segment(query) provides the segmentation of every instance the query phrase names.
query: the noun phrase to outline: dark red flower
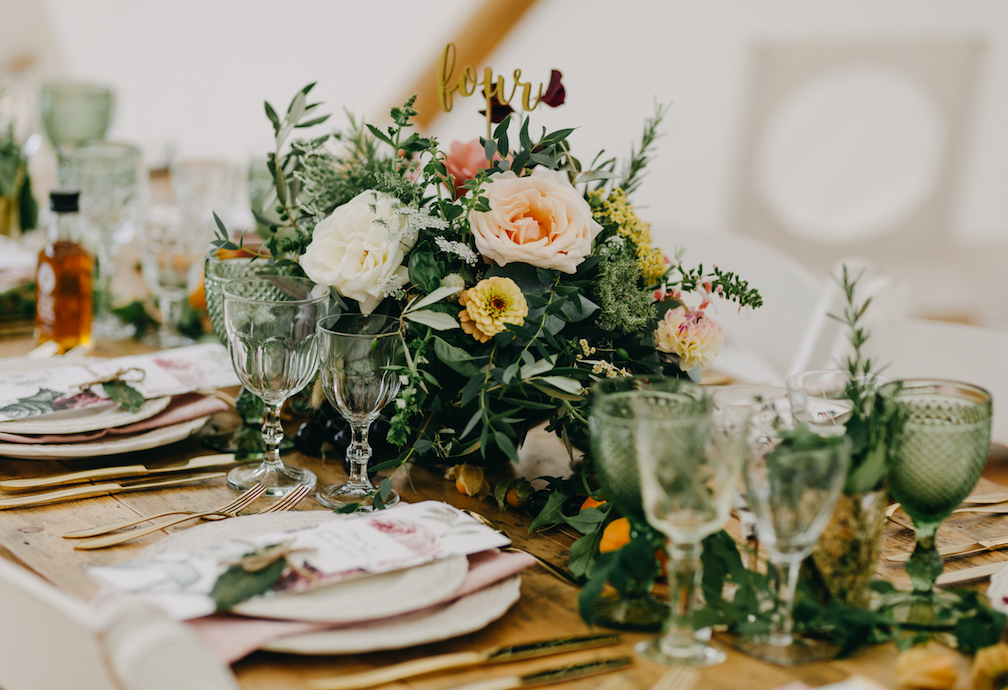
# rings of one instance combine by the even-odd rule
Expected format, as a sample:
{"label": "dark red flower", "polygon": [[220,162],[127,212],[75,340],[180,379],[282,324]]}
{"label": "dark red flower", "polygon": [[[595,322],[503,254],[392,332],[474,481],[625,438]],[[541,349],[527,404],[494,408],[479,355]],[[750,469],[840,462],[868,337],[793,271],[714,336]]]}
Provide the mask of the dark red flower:
{"label": "dark red flower", "polygon": [[[514,112],[514,109],[508,104],[501,103],[495,93],[492,97],[491,106],[491,121],[494,123],[500,123],[510,114]],[[480,110],[480,114],[486,116],[486,110]]]}
{"label": "dark red flower", "polygon": [[551,79],[546,94],[540,99],[550,107],[557,107],[565,102],[565,89],[561,81],[562,75],[559,70],[554,69],[551,73]]}

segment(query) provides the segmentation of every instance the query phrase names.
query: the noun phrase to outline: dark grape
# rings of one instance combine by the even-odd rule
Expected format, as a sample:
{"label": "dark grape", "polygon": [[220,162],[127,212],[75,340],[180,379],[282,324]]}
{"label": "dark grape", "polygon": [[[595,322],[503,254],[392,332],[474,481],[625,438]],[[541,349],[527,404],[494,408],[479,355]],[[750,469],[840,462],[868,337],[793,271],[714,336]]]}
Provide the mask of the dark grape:
{"label": "dark grape", "polygon": [[384,417],[380,417],[370,424],[368,437],[369,443],[373,450],[373,459],[378,457],[380,461],[394,456],[397,452],[397,447],[387,441],[387,436],[390,429],[389,421]]}
{"label": "dark grape", "polygon": [[325,424],[325,436],[327,441],[334,446],[335,452],[340,456],[345,455],[346,450],[350,444],[352,439],[352,433],[349,424],[342,418],[328,420]]}
{"label": "dark grape", "polygon": [[300,453],[311,456],[319,456],[323,445],[326,439],[326,429],[321,423],[314,421],[308,421],[301,425],[296,434],[293,441],[295,449]]}
{"label": "dark grape", "polygon": [[549,498],[551,492],[542,488],[532,493],[525,505],[526,510],[534,517],[538,515],[545,506]]}
{"label": "dark grape", "polygon": [[578,514],[582,505],[584,502],[586,497],[582,495],[572,495],[562,504],[561,512],[566,516],[571,517]]}

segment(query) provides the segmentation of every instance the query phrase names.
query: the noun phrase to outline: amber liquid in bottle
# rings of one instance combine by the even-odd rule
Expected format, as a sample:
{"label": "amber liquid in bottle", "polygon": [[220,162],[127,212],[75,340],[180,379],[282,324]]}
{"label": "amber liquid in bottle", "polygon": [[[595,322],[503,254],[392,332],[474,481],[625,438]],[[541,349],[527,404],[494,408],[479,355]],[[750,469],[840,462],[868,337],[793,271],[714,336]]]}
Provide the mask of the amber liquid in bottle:
{"label": "amber liquid in bottle", "polygon": [[59,346],[59,352],[63,353],[75,346],[90,343],[93,306],[93,258],[77,240],[76,236],[77,215],[75,202],[71,213],[54,212],[49,234],[49,240],[39,254],[36,276],[36,301],[35,332],[37,342],[55,341]]}

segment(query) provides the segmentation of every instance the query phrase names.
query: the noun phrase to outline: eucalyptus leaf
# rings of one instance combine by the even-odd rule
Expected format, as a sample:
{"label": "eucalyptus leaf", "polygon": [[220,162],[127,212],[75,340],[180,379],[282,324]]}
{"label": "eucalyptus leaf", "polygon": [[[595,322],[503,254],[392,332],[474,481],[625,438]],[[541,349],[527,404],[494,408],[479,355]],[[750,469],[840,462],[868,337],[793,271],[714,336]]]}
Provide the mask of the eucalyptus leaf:
{"label": "eucalyptus leaf", "polygon": [[421,299],[403,312],[407,313],[424,308],[461,291],[460,288],[445,286],[447,287],[439,287],[425,297]]}
{"label": "eucalyptus leaf", "polygon": [[217,611],[221,612],[228,611],[238,604],[271,589],[280,578],[287,565],[286,557],[281,557],[260,570],[249,572],[240,564],[231,565],[216,581],[211,591],[210,595],[214,602]]}
{"label": "eucalyptus leaf", "polygon": [[125,412],[136,412],[141,408],[144,402],[144,397],[140,392],[125,382],[121,381],[109,381],[102,384],[103,389],[110,399],[117,403]]}
{"label": "eucalyptus leaf", "polygon": [[459,348],[453,346],[440,338],[434,338],[434,349],[437,356],[442,362],[461,374],[468,377],[473,377],[479,373],[479,369],[474,362],[476,360],[465,351]]}

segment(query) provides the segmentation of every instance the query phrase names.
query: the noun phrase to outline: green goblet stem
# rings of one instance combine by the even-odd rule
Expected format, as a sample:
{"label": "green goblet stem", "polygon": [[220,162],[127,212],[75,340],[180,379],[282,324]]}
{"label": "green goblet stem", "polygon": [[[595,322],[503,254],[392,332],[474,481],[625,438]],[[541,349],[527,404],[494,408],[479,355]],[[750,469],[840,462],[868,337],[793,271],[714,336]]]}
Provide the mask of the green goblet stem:
{"label": "green goblet stem", "polygon": [[941,522],[925,522],[921,524],[915,523],[916,541],[915,549],[906,564],[905,568],[911,580],[915,592],[929,594],[933,589],[936,580],[943,570],[943,562],[935,545],[935,535]]}

